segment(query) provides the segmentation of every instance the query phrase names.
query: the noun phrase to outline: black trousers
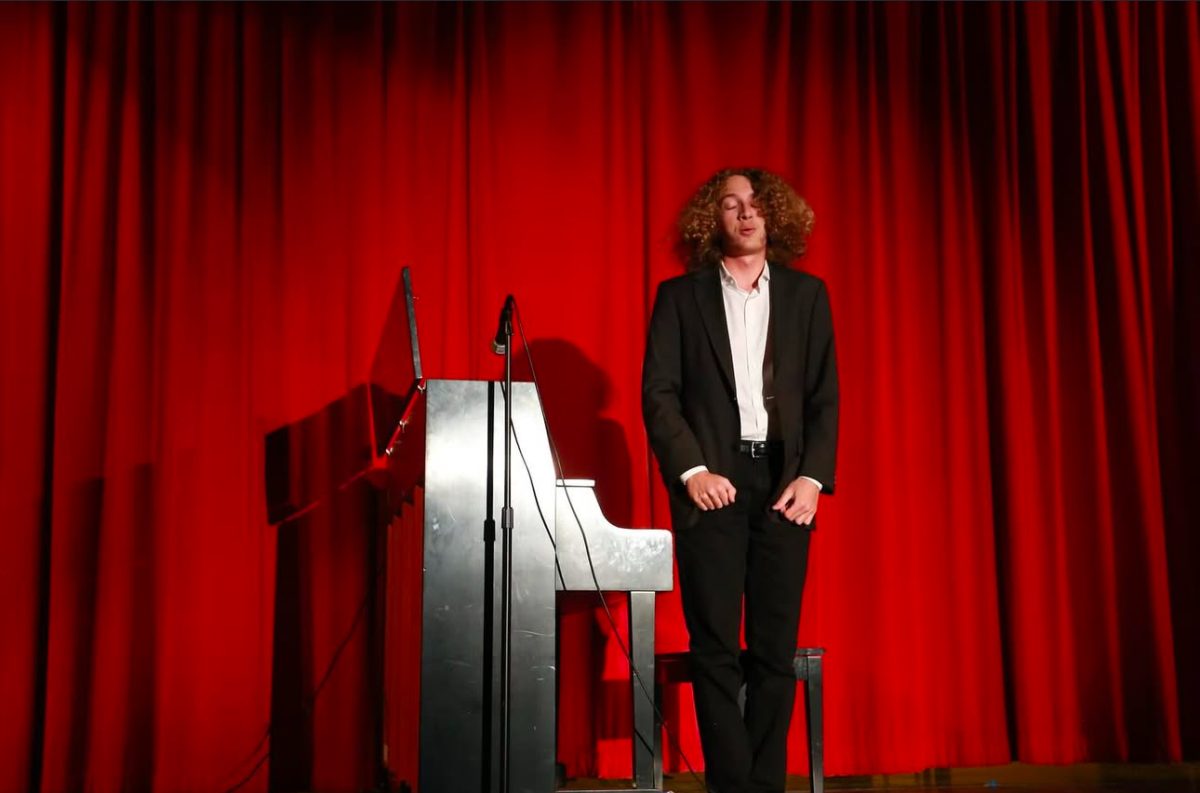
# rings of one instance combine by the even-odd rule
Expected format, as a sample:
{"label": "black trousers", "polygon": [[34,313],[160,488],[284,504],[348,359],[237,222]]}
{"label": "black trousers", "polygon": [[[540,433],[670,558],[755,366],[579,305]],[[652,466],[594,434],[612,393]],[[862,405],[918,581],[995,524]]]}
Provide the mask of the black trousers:
{"label": "black trousers", "polygon": [[[786,742],[795,697],[794,656],[810,536],[808,528],[786,522],[770,509],[779,487],[780,461],[776,455],[755,459],[739,454],[736,471],[725,472],[738,491],[733,505],[701,513],[697,524],[674,531],[683,611],[689,633],[693,688],[709,790],[724,793],[784,791],[786,775]],[[746,652],[743,660],[739,638],[744,596]],[[744,679],[747,687],[744,715],[739,707],[738,694]]]}

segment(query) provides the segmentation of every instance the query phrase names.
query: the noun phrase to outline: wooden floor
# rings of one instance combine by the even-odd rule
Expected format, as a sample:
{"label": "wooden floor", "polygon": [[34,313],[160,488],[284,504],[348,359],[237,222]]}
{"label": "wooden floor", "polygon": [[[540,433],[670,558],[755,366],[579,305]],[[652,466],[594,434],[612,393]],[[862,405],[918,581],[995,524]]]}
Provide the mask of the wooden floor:
{"label": "wooden floor", "polygon": [[[826,778],[825,787],[828,791],[902,790],[906,793],[928,793],[974,789],[994,793],[1200,793],[1200,763],[1172,764],[1087,764],[1067,766],[1037,766],[1017,763],[998,767],[955,769],[935,769],[915,774],[893,774]],[[704,793],[703,775],[667,775],[663,790],[677,793]],[[627,780],[576,779],[570,781],[563,790],[628,790],[631,785]],[[787,791],[807,791],[809,786],[807,777],[789,777]]]}

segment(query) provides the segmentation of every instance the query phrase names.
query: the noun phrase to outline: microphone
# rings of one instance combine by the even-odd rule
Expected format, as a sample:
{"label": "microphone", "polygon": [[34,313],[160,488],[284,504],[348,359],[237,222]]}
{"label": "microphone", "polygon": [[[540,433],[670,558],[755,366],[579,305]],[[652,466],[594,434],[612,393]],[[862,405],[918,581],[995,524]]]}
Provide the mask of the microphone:
{"label": "microphone", "polygon": [[504,355],[507,350],[507,343],[512,334],[512,312],[514,304],[513,295],[509,294],[506,298],[499,316],[498,328],[492,344],[493,352],[498,355]]}

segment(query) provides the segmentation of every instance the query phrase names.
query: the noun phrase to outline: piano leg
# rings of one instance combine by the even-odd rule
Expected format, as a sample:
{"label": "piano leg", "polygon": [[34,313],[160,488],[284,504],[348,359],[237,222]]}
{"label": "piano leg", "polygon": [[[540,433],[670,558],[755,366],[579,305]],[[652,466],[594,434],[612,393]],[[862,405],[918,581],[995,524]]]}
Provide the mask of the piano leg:
{"label": "piano leg", "polygon": [[631,591],[629,595],[630,647],[632,659],[641,681],[631,673],[633,704],[633,756],[634,786],[640,790],[651,790],[656,789],[654,767],[655,758],[654,745],[657,732],[652,694],[654,690],[655,672],[655,591]]}

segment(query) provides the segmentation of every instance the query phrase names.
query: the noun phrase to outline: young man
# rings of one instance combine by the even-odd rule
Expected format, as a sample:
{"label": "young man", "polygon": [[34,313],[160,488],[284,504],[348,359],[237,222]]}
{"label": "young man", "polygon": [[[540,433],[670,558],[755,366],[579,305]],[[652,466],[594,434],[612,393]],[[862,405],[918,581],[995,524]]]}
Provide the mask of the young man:
{"label": "young man", "polygon": [[[719,171],[698,190],[680,215],[679,226],[689,272],[660,284],[650,324],[643,369],[643,412],[647,431],[669,492],[683,610],[689,633],[695,700],[710,792],[784,791],[786,772],[786,741],[795,695],[793,660],[810,535],[821,492],[833,492],[838,415],[838,392],[831,312],[823,281],[787,267],[803,254],[814,216],[805,202],[777,175],[755,169]],[[739,640],[744,597],[746,652],[743,660]],[[743,677],[747,686],[744,716],[737,703]]]}

